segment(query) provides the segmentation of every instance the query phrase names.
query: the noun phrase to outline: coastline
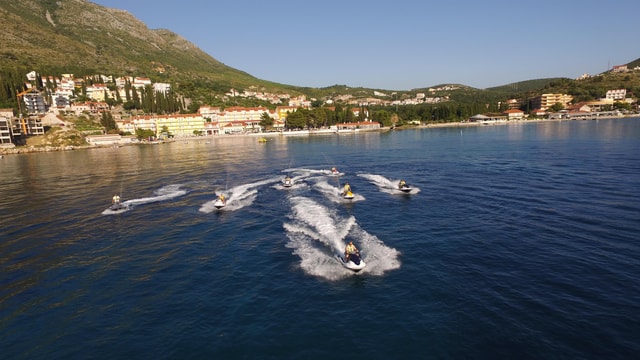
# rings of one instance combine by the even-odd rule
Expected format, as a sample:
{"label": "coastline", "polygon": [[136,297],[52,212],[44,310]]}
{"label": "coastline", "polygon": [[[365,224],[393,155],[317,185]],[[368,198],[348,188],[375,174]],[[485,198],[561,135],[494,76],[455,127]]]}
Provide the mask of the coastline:
{"label": "coastline", "polygon": [[[423,125],[408,125],[397,128],[363,129],[347,130],[339,130],[339,131],[328,129],[275,132],[208,136],[176,138],[159,142],[164,143],[181,141],[217,139],[226,138],[255,137],[257,141],[263,138],[266,139],[283,136],[308,136],[357,134],[363,132],[380,132],[427,128],[465,127],[488,126],[494,126],[516,124],[573,121],[584,121],[604,119],[618,119],[622,118],[639,117],[638,113],[631,115],[603,117],[589,119],[539,119],[517,120],[494,121],[472,122],[465,121],[427,124]],[[137,143],[129,143],[97,145],[63,146],[28,146],[0,147],[0,156],[44,152],[67,151],[85,149],[103,148],[155,144],[150,142],[139,142]]]}

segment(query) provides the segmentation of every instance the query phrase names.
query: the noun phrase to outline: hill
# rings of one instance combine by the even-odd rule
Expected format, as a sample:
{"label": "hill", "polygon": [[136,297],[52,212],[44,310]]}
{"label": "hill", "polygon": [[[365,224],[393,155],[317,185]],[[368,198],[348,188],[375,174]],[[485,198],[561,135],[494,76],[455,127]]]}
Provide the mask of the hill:
{"label": "hill", "polygon": [[41,72],[63,73],[68,72],[80,75],[99,73],[148,77],[156,81],[204,81],[228,89],[234,86],[242,88],[251,85],[278,86],[272,83],[258,79],[242,71],[226,66],[177,34],[165,29],[151,30],[127,11],[108,8],[83,0],[0,0],[0,52],[0,61],[5,68],[15,66],[37,69]]}
{"label": "hill", "polygon": [[[79,76],[101,74],[121,76],[128,75],[150,78],[153,82],[170,82],[174,91],[196,103],[210,103],[233,87],[238,90],[250,89],[276,93],[304,94],[311,98],[323,99],[336,97],[402,99],[423,93],[461,103],[494,103],[510,98],[530,98],[542,92],[567,92],[579,99],[592,99],[603,95],[607,88],[626,88],[631,93],[640,94],[640,76],[638,71],[622,74],[604,73],[586,80],[578,81],[566,78],[534,79],[486,89],[478,89],[458,84],[445,84],[406,91],[354,88],[344,85],[336,85],[324,88],[308,88],[276,83],[257,78],[245,72],[225,65],[177,34],[165,29],[150,29],[127,11],[107,8],[85,0],[0,0],[0,64],[0,106],[14,106],[16,85],[21,82],[15,79],[32,70],[47,75],[70,73]],[[10,82],[2,78],[4,72],[13,69],[14,75]],[[628,64],[630,68],[640,65],[640,58]]]}

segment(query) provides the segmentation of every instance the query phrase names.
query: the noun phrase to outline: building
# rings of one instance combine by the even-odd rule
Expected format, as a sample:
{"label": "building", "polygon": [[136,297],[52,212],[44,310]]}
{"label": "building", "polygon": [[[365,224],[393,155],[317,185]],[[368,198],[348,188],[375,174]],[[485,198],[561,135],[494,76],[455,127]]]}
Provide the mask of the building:
{"label": "building", "polygon": [[124,120],[116,121],[118,126],[121,131],[128,131],[132,133],[139,129],[154,131],[157,137],[163,136],[162,132],[165,127],[168,133],[176,137],[187,137],[202,133],[205,133],[205,120],[201,114],[170,114],[168,115],[159,115],[137,116],[133,117],[128,121]]}
{"label": "building", "polygon": [[566,110],[570,112],[590,112],[593,110],[592,109],[588,102],[580,102],[578,103],[568,107]]}
{"label": "building", "polygon": [[212,107],[208,105],[203,105],[198,109],[198,113],[202,115],[205,119],[211,122],[218,122],[219,120],[219,116],[222,110],[218,107]]}
{"label": "building", "polygon": [[157,92],[166,94],[170,91],[171,87],[172,86],[168,83],[155,83],[152,85],[154,92]]}
{"label": "building", "polygon": [[519,109],[522,105],[522,99],[509,99],[506,101],[508,109]]}
{"label": "building", "polygon": [[292,106],[277,106],[276,109],[275,119],[277,119],[285,121],[289,112],[290,113],[297,111],[298,107]]}
{"label": "building", "polygon": [[380,123],[376,122],[368,121],[364,121],[362,122],[358,122],[340,123],[336,124],[336,128],[339,130],[373,130],[380,129]]}
{"label": "building", "polygon": [[95,85],[87,86],[86,89],[86,96],[91,99],[97,101],[105,101],[107,97],[107,96],[111,96],[111,92],[107,87],[105,84],[93,84]]}
{"label": "building", "polygon": [[[613,104],[613,100],[609,99],[600,99],[602,100],[588,101],[584,102],[584,105],[588,106],[590,112],[598,112],[603,111],[607,108],[611,107]],[[582,110],[584,111],[587,109],[583,108]]]}
{"label": "building", "polygon": [[106,145],[119,144],[122,140],[122,139],[121,135],[117,134],[107,134],[103,135],[92,135],[86,136],[86,140],[89,144],[94,145]]}
{"label": "building", "polygon": [[539,109],[544,111],[548,109],[552,106],[558,103],[562,104],[565,107],[567,107],[569,103],[573,100],[572,96],[565,94],[543,94],[537,97],[536,97],[531,100],[533,109]]}
{"label": "building", "polygon": [[[37,116],[30,116],[28,117],[23,117],[18,120],[18,123],[21,129],[22,129],[21,134],[30,135],[44,135],[44,127],[42,123],[42,119]],[[14,136],[18,135],[15,130],[13,133]]]}
{"label": "building", "polygon": [[628,69],[627,65],[616,65],[612,67],[612,72],[616,73],[623,72],[627,72],[628,70]]}
{"label": "building", "polygon": [[503,112],[507,117],[507,120],[522,120],[524,117],[524,113],[522,110],[510,109]]}
{"label": "building", "polygon": [[616,101],[616,100],[620,100],[624,101],[626,97],[626,89],[618,89],[614,90],[607,90],[605,98],[608,99]]}
{"label": "building", "polygon": [[221,123],[227,123],[237,121],[255,122],[254,121],[260,122],[261,119],[264,113],[270,114],[269,108],[263,107],[246,107],[235,106],[224,109],[219,115],[218,121]]}
{"label": "building", "polygon": [[12,122],[11,122],[13,115],[13,109],[0,109],[0,147],[4,147],[13,146],[12,139]]}
{"label": "building", "polygon": [[78,115],[82,113],[98,113],[109,110],[109,105],[105,102],[89,101],[84,102],[79,102],[71,104],[68,111],[71,111]]}
{"label": "building", "polygon": [[19,94],[18,96],[22,96],[22,99],[24,103],[26,112],[29,114],[42,114],[47,112],[48,108],[47,104],[45,102],[44,98],[40,92],[34,89],[31,89],[26,91]]}
{"label": "building", "polygon": [[148,78],[144,77],[135,77],[131,85],[136,88],[138,89],[143,88],[148,85],[152,85],[152,81]]}

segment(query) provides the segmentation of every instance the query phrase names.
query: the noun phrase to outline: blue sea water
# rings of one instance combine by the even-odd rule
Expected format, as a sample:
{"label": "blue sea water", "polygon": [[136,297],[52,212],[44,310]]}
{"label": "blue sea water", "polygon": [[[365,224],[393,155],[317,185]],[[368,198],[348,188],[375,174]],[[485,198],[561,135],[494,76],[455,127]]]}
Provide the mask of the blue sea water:
{"label": "blue sea water", "polygon": [[[471,127],[428,128],[383,132],[303,137],[274,137],[264,144],[251,137],[210,138],[162,144],[5,156],[0,162],[0,352],[5,359],[186,359],[303,359],[404,358],[465,359],[632,359],[640,355],[640,118],[626,118]],[[359,247],[368,266],[358,274],[346,269],[334,258],[351,239]],[[107,210],[113,193],[120,193],[129,210],[115,215]],[[337,194],[348,181],[357,197],[347,202]],[[228,196],[227,206],[218,211],[212,206],[217,192]],[[394,186],[402,177],[414,188],[411,194],[400,193]],[[280,182],[288,174],[296,185],[285,189]],[[327,176],[330,167],[337,167],[342,177]]]}

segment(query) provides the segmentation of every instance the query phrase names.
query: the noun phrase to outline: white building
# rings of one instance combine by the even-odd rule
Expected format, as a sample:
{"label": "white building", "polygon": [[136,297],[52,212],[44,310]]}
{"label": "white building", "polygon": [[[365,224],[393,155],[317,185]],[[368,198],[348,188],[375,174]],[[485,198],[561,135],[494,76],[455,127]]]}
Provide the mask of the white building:
{"label": "white building", "polygon": [[615,100],[624,100],[626,97],[626,89],[618,89],[614,90],[608,90],[606,93],[606,99]]}
{"label": "white building", "polygon": [[168,83],[155,83],[154,82],[153,87],[154,92],[158,92],[163,93],[165,94],[169,92],[171,88],[171,85]]}

